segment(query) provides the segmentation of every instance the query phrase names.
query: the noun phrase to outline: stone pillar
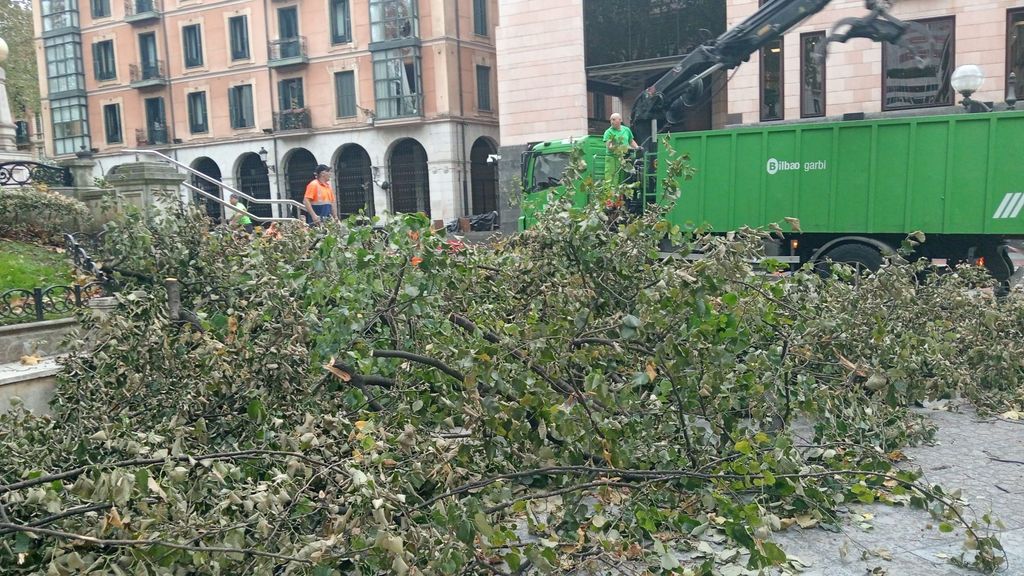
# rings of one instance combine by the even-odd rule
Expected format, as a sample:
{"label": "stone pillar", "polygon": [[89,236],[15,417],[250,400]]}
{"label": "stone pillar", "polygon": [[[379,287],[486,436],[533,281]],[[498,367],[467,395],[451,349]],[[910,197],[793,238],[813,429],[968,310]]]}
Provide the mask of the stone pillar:
{"label": "stone pillar", "polygon": [[181,184],[185,181],[186,177],[167,164],[156,162],[136,162],[114,166],[107,174],[106,180],[115,190],[119,204],[126,203],[133,204],[146,213],[150,213],[176,209],[181,199]]}
{"label": "stone pillar", "polygon": [[[13,121],[6,89],[6,71],[0,66],[0,161],[23,161],[32,159],[31,154],[17,151],[16,134],[16,128]],[[0,37],[0,64],[6,60],[9,52],[7,43]]]}
{"label": "stone pillar", "polygon": [[96,162],[88,158],[77,158],[73,160],[67,160],[60,162],[61,166],[66,167],[71,171],[74,188],[92,188],[95,186],[94,173]]}

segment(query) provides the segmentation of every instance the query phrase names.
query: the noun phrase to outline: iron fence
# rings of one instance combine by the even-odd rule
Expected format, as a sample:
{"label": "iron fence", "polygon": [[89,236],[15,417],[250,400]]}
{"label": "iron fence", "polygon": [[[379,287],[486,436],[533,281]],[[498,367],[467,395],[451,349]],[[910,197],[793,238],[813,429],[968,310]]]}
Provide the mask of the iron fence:
{"label": "iron fence", "polygon": [[14,320],[20,322],[43,321],[48,314],[65,314],[84,305],[91,297],[101,294],[104,282],[94,281],[83,285],[57,285],[44,288],[38,287],[30,289],[10,289],[0,293],[0,320]]}
{"label": "iron fence", "polygon": [[147,62],[129,64],[129,75],[130,83],[136,83],[152,81],[165,81],[167,78],[167,72],[165,60],[156,60]]}
{"label": "iron fence", "polygon": [[54,166],[29,161],[0,162],[0,187],[9,186],[25,186],[35,184],[45,184],[49,186],[64,187],[73,185],[73,179],[70,169],[66,167]]}
{"label": "iron fence", "polygon": [[148,16],[152,15],[154,16],[159,14],[162,8],[160,0],[127,0],[124,2],[125,14],[127,18]]}
{"label": "iron fence", "polygon": [[79,232],[64,235],[66,250],[76,268],[92,277],[92,281],[82,284],[58,285],[25,289],[15,288],[0,292],[0,321],[14,319],[15,323],[46,320],[47,315],[66,314],[84,305],[94,296],[109,295],[118,288],[116,280],[99,265],[89,254],[86,248],[95,250],[101,245],[103,233],[93,235]]}
{"label": "iron fence", "polygon": [[305,129],[311,128],[311,122],[309,109],[305,108],[300,108],[296,109],[284,110],[274,113],[274,122],[275,130],[281,131]]}
{"label": "iron fence", "polygon": [[285,38],[274,40],[268,43],[269,55],[269,59],[272,63],[276,61],[307,57],[307,41],[305,36],[296,36],[298,37]]}

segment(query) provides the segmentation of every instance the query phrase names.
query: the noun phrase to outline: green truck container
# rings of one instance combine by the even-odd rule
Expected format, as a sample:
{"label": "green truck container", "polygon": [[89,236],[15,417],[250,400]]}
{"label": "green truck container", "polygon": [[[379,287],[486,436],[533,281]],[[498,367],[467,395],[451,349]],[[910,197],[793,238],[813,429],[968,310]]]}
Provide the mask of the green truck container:
{"label": "green truck container", "polygon": [[[722,130],[666,134],[660,138],[656,162],[657,178],[643,178],[645,199],[661,202],[664,195],[659,184],[666,177],[668,150],[688,155],[697,175],[680,185],[681,195],[668,219],[675,224],[707,224],[719,232],[746,226],[762,227],[791,216],[800,220],[801,233],[789,235],[777,248],[780,255],[788,255],[800,262],[831,260],[852,262],[875,268],[881,263],[881,253],[898,247],[907,234],[922,230],[929,240],[918,251],[928,258],[959,261],[982,258],[996,277],[1006,281],[1013,270],[1005,248],[1007,239],[1024,238],[1024,111],[918,116],[840,122],[763,125]],[[537,187],[537,176],[556,166],[555,157],[565,157],[572,146],[581,147],[588,165],[587,173],[596,180],[602,176],[605,152],[598,137],[536,144],[524,156],[524,217],[520,226],[528,227],[550,192],[562,193],[562,188]],[[577,203],[587,201],[575,190]]]}

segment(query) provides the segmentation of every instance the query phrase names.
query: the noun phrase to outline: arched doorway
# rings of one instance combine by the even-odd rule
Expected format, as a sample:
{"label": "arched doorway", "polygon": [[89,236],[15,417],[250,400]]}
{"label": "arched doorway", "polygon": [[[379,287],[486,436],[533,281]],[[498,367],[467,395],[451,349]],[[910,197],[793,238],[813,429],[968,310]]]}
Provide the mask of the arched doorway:
{"label": "arched doorway", "polygon": [[[224,214],[222,205],[198,193],[193,193],[193,202],[198,206],[203,208],[208,216],[215,224],[220,223]],[[217,181],[221,181],[221,170],[214,160],[208,157],[200,157],[193,162],[191,168]],[[225,200],[219,186],[197,175],[192,175],[191,182],[193,186],[217,197]]]}
{"label": "arched doorway", "polygon": [[397,213],[412,213],[421,211],[430,217],[430,204],[429,177],[427,167],[427,155],[423,147],[415,139],[405,139],[397,144],[391,154],[390,165],[390,181],[393,211]]}
{"label": "arched doorway", "polygon": [[[237,181],[239,191],[258,199],[270,199],[270,186],[267,168],[256,153],[246,153],[239,164]],[[271,204],[246,202],[248,211],[261,218],[272,218]]]}
{"label": "arched doorway", "polygon": [[337,188],[336,192],[339,217],[345,218],[362,210],[368,216],[372,216],[374,212],[373,189],[371,160],[365,149],[355,144],[350,144],[343,147],[335,162],[334,169],[337,180]]}
{"label": "arched doorway", "polygon": [[482,137],[477,139],[473,145],[470,156],[471,166],[472,214],[479,214],[489,213],[498,209],[498,182],[497,163],[488,163],[488,157],[497,151],[488,139]]}
{"label": "arched doorway", "polygon": [[285,178],[287,189],[287,197],[302,204],[306,186],[313,180],[315,168],[318,164],[313,154],[304,148],[298,148],[288,152],[284,158]]}

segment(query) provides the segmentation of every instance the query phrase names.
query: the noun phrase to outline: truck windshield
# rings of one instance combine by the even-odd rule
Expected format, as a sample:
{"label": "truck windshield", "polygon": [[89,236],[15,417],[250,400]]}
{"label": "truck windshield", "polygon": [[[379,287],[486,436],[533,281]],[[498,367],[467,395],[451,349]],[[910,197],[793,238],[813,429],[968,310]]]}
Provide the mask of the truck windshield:
{"label": "truck windshield", "polygon": [[531,189],[535,191],[541,190],[559,185],[561,180],[570,161],[570,155],[567,153],[554,153],[550,154],[539,154],[534,157],[535,161],[533,173],[533,179]]}

